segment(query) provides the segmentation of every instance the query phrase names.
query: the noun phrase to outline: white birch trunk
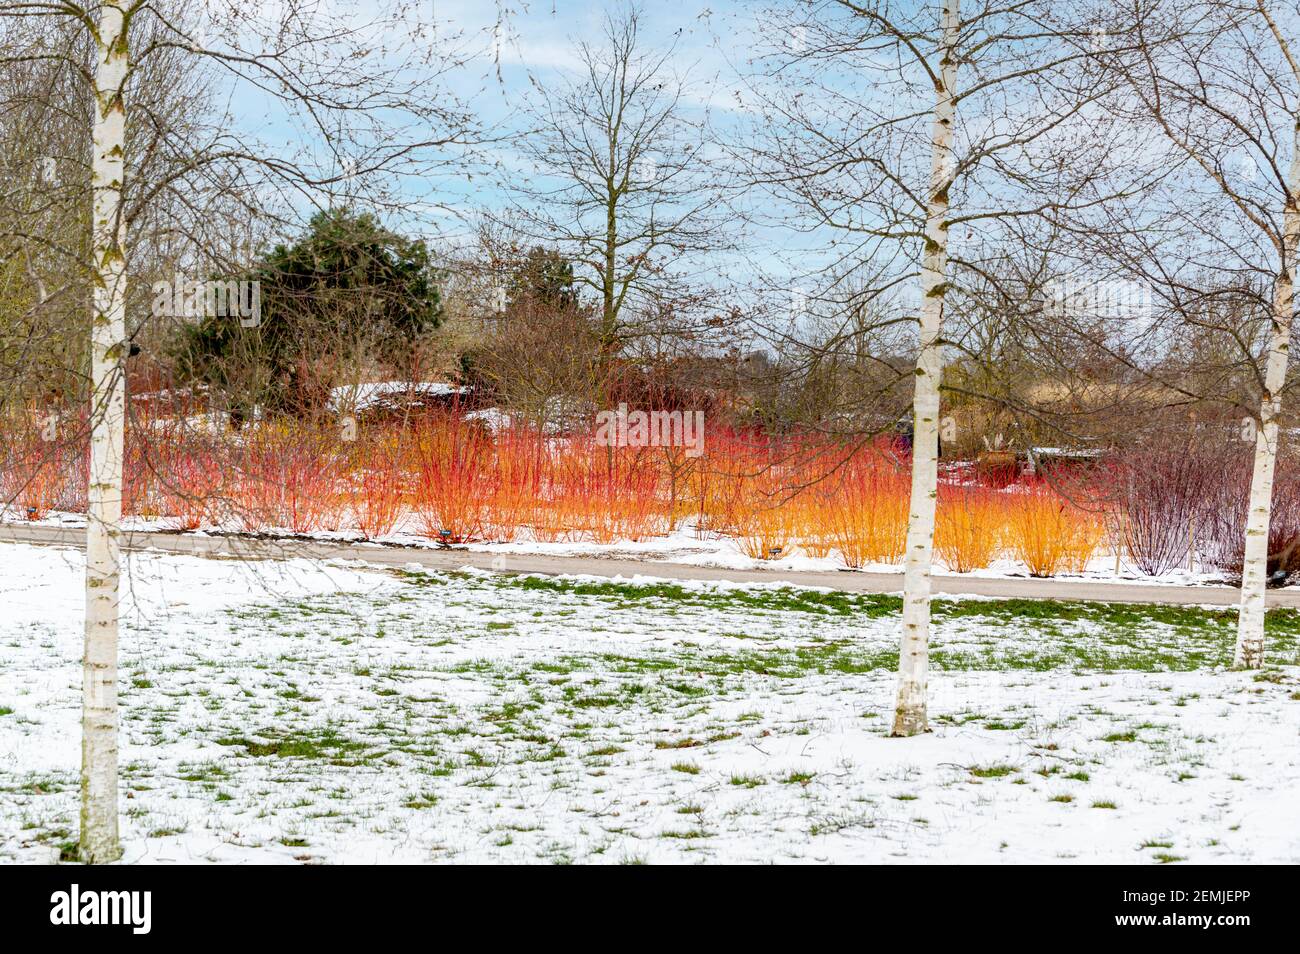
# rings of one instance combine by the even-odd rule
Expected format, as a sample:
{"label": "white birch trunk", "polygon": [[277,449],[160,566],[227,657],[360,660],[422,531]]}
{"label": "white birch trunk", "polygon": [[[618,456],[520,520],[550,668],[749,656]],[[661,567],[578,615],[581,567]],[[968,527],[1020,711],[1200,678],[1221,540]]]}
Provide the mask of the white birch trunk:
{"label": "white birch trunk", "polygon": [[937,491],[938,440],[941,377],[943,362],[941,339],[948,266],[946,220],[955,165],[953,147],[957,69],[956,49],[959,27],[958,0],[941,0],[943,45],[932,130],[932,164],[921,278],[923,296],[920,312],[920,348],[915,375],[911,491],[906,548],[898,690],[892,736],[911,736],[929,730],[926,708],[932,555]]}
{"label": "white birch trunk", "polygon": [[92,328],[92,374],[86,566],[86,609],[84,641],[80,856],[87,863],[112,862],[121,856],[118,832],[117,669],[119,594],[119,550],[124,442],[126,320],[125,227],[122,212],[126,109],[121,95],[128,63],[124,0],[104,0],[99,26],[92,164],[92,250],[94,277]]}
{"label": "white birch trunk", "polygon": [[1300,132],[1298,126],[1288,180],[1289,195],[1284,215],[1284,229],[1281,267],[1274,290],[1274,312],[1267,357],[1248,508],[1237,640],[1234,661],[1235,667],[1257,669],[1263,667],[1269,530],[1279,432],[1280,397],[1286,378],[1294,314],[1295,257],[1300,237]]}

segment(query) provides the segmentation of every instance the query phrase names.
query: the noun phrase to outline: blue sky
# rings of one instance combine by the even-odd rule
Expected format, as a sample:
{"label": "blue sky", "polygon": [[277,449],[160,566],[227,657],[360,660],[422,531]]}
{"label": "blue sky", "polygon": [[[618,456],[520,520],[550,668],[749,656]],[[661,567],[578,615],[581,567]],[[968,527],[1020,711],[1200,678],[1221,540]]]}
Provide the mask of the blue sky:
{"label": "blue sky", "polygon": [[[449,90],[468,104],[490,131],[513,132],[523,127],[520,112],[534,82],[544,87],[574,72],[578,64],[574,48],[580,41],[599,42],[607,12],[621,8],[619,3],[543,0],[521,3],[510,0],[427,0],[438,21],[462,32],[481,55],[449,78]],[[734,108],[735,69],[746,56],[753,15],[741,2],[659,1],[642,4],[642,41],[648,49],[673,49],[672,68],[689,80],[687,103],[698,111],[707,109],[714,118]],[[503,197],[492,183],[478,177],[472,186],[460,181],[445,184],[453,205],[501,207]],[[509,170],[518,158],[507,144],[489,149],[488,156]]]}

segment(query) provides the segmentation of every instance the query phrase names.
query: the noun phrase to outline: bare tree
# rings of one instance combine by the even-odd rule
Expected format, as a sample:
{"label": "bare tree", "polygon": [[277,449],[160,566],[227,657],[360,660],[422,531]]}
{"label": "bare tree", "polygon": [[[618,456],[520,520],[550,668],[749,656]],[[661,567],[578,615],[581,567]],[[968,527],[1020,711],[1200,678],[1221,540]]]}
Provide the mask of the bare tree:
{"label": "bare tree", "polygon": [[673,47],[648,51],[641,35],[641,13],[632,5],[606,17],[602,44],[578,43],[579,74],[553,87],[534,80],[536,91],[529,130],[521,144],[537,178],[509,183],[515,193],[518,225],[536,241],[554,245],[577,265],[577,282],[594,293],[599,309],[598,334],[605,364],[642,330],[642,323],[669,304],[687,297],[692,278],[677,260],[694,253],[715,252],[723,241],[718,219],[724,194],[708,159],[706,120],[685,101],[689,81],[672,70]]}
{"label": "bare tree", "polygon": [[135,11],[119,0],[106,0],[100,11],[95,78],[95,115],[92,140],[92,241],[90,255],[94,281],[94,304],[92,316],[91,439],[87,524],[85,647],[83,681],[82,829],[81,854],[88,863],[104,863],[120,857],[117,817],[117,665],[119,573],[124,451],[125,381],[123,364],[128,343],[126,331],[125,221],[121,207],[125,174],[126,112],[123,95],[128,66],[127,16]]}
{"label": "bare tree", "polygon": [[[443,90],[439,77],[461,58],[427,44],[423,24],[408,19],[401,5],[356,16],[294,5],[269,14],[253,5],[203,6],[184,0],[161,4],[135,0],[103,0],[99,4],[9,2],[0,7],[0,25],[7,40],[0,67],[20,73],[53,68],[61,81],[50,85],[45,107],[67,117],[66,130],[90,132],[91,148],[84,190],[70,190],[71,202],[90,200],[89,242],[78,243],[78,229],[32,236],[19,226],[4,236],[19,255],[43,254],[81,265],[91,309],[87,431],[91,448],[88,505],[81,852],[87,862],[109,862],[120,855],[117,824],[117,637],[123,471],[127,359],[136,333],[148,324],[147,315],[128,313],[143,296],[131,290],[132,276],[160,263],[146,261],[159,249],[174,248],[173,266],[229,273],[235,264],[222,241],[212,236],[214,222],[289,224],[294,203],[330,204],[339,184],[352,183],[354,198],[376,207],[395,204],[393,185],[405,175],[434,173],[458,162],[457,149],[470,141],[470,119]],[[287,141],[262,145],[235,132],[230,114],[214,107],[217,100],[181,102],[162,87],[158,64],[184,64],[180,77],[203,76],[215,91],[254,91],[285,113]],[[84,101],[91,120],[83,126],[77,112]],[[73,136],[67,158],[74,163],[80,151]],[[37,303],[52,296],[37,283]]]}
{"label": "bare tree", "polygon": [[1254,452],[1244,544],[1244,558],[1235,664],[1249,669],[1263,666],[1269,529],[1284,396],[1290,389],[1288,363],[1294,320],[1296,259],[1300,249],[1300,9],[1296,4],[1266,0],[1163,0],[1146,4],[1134,26],[1138,52],[1106,58],[1108,67],[1126,78],[1132,95],[1131,122],[1161,135],[1169,174],[1162,190],[1147,196],[1140,210],[1093,230],[1110,238],[1100,251],[1158,294],[1161,313],[1146,333],[1163,332],[1163,338],[1214,344],[1196,353],[1196,375],[1168,361],[1153,375],[1187,401],[1209,399],[1250,418]]}
{"label": "bare tree", "polygon": [[[1091,51],[1078,43],[1102,23],[1090,4],[979,2],[960,10],[957,0],[921,5],[875,0],[831,0],[769,14],[769,30],[782,41],[752,82],[765,131],[752,155],[755,177],[777,198],[800,232],[829,239],[809,298],[825,310],[870,316],[877,332],[904,325],[914,329],[909,361],[894,366],[900,382],[909,379],[913,469],[905,568],[903,626],[894,735],[908,736],[927,730],[926,702],[930,593],[941,391],[945,363],[960,344],[950,316],[955,298],[972,294],[1002,262],[1021,223],[1079,204],[1100,201],[1094,182],[1102,142],[1080,142],[1087,112],[1107,91]],[[858,321],[854,333],[811,342],[806,351],[820,359],[827,346],[842,347],[862,335]],[[802,316],[796,316],[781,334],[798,339]]]}

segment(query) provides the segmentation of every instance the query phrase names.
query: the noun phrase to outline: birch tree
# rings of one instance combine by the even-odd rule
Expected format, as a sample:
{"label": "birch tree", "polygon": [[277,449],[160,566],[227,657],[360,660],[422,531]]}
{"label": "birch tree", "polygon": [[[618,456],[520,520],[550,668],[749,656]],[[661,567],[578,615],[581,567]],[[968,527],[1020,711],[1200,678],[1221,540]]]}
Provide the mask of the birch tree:
{"label": "birch tree", "polygon": [[[1246,384],[1234,394],[1212,395],[1219,401],[1241,409],[1251,422],[1253,457],[1246,522],[1235,666],[1254,669],[1263,666],[1270,521],[1284,397],[1288,392],[1289,349],[1294,330],[1296,259],[1300,244],[1300,6],[1272,0],[1158,0],[1146,6],[1135,26],[1137,53],[1105,57],[1108,68],[1125,76],[1134,99],[1131,121],[1153,127],[1166,141],[1168,177],[1139,213],[1106,230],[1111,239],[1099,251],[1157,290],[1165,304],[1165,320],[1192,334],[1209,335],[1237,358],[1222,366],[1220,376]],[[1161,383],[1201,398],[1201,392],[1167,378]]]}
{"label": "birch tree", "polygon": [[938,70],[934,74],[935,101],[931,137],[931,171],[926,206],[919,323],[919,342],[913,403],[913,455],[904,576],[904,594],[897,697],[892,735],[909,736],[928,730],[926,699],[931,582],[937,487],[940,388],[943,366],[942,334],[948,271],[949,196],[956,164],[953,148],[960,30],[959,0],[942,0]]}
{"label": "birch tree", "polygon": [[[199,0],[105,0],[96,4],[24,2],[0,4],[0,24],[6,40],[0,63],[5,70],[51,70],[72,80],[68,101],[42,104],[86,138],[66,161],[90,154],[84,192],[71,194],[85,204],[89,241],[55,231],[36,236],[23,230],[28,220],[0,223],[0,235],[20,253],[54,254],[87,282],[91,321],[81,318],[89,360],[70,371],[87,375],[89,461],[80,854],[86,862],[103,863],[121,856],[117,810],[117,642],[122,565],[120,543],[125,428],[129,417],[126,364],[134,338],[153,319],[131,287],[132,277],[154,266],[159,249],[179,249],[171,263],[228,275],[239,264],[230,256],[223,227],[289,231],[295,224],[294,208],[329,206],[344,185],[351,202],[371,209],[403,207],[394,184],[405,176],[434,176],[463,162],[475,125],[441,82],[445,73],[465,61],[455,35],[443,35],[451,50],[427,42],[427,12],[410,13],[402,4],[334,14],[324,8],[263,10],[252,4],[206,4]],[[168,94],[200,76],[226,97],[253,93],[282,114],[281,141],[267,144],[240,130],[216,97],[183,101]],[[83,96],[91,120],[78,127]],[[0,101],[29,93],[2,89]]]}
{"label": "birch tree", "polygon": [[117,663],[120,571],[120,528],[123,480],[125,392],[124,358],[129,345],[126,333],[125,225],[122,209],[127,117],[122,95],[129,62],[128,23],[140,3],[104,0],[96,33],[95,108],[92,141],[92,245],[93,293],[90,440],[85,587],[86,601],[83,679],[81,858],[89,863],[111,862],[121,856],[117,817]]}
{"label": "birch tree", "polygon": [[[874,0],[827,0],[792,12],[782,7],[769,12],[764,28],[785,41],[750,83],[766,130],[752,156],[756,179],[778,198],[800,232],[827,235],[827,251],[805,280],[820,284],[819,299],[850,314],[875,313],[880,325],[906,323],[914,328],[908,407],[912,433],[912,475],[906,548],[898,688],[892,734],[909,736],[929,730],[926,706],[931,582],[941,400],[946,355],[960,345],[946,317],[956,294],[970,295],[1005,257],[1009,239],[1025,222],[1097,197],[1087,186],[1106,142],[1082,136],[1089,113],[1108,87],[1084,41],[1103,23],[1098,9],[1087,3],[1016,3],[940,0],[921,5]],[[836,288],[850,274],[865,279],[865,287],[837,300]]]}
{"label": "birch tree", "polygon": [[[1245,668],[1262,669],[1264,658],[1265,589],[1267,582],[1268,541],[1274,477],[1280,432],[1278,424],[1294,323],[1296,258],[1300,248],[1300,69],[1291,37],[1282,30],[1272,4],[1257,0],[1254,11],[1265,25],[1286,72],[1290,90],[1276,92],[1276,120],[1281,136],[1269,138],[1268,163],[1277,178],[1281,211],[1272,218],[1282,226],[1273,235],[1277,265],[1267,342],[1245,535],[1242,587],[1234,665]],[[1243,24],[1242,33],[1254,39],[1262,32]],[[1298,25],[1294,18],[1287,25],[1294,30]]]}

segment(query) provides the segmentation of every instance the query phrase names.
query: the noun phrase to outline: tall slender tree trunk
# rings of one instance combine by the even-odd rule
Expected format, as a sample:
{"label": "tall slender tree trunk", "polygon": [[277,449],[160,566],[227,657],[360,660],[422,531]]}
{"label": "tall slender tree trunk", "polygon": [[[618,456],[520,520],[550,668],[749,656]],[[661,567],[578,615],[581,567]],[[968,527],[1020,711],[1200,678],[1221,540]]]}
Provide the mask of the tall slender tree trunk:
{"label": "tall slender tree trunk", "polygon": [[94,276],[92,328],[92,374],[86,568],[86,612],[84,641],[80,856],[87,863],[104,863],[120,858],[117,801],[117,664],[119,593],[119,549],[124,441],[126,320],[125,227],[122,211],[126,115],[122,93],[128,65],[127,18],[123,0],[104,0],[99,23],[92,166],[92,249]]}
{"label": "tall slender tree trunk", "polygon": [[1268,550],[1274,477],[1278,448],[1281,396],[1287,373],[1290,341],[1294,319],[1295,258],[1300,240],[1300,129],[1299,123],[1295,131],[1284,219],[1280,270],[1275,284],[1272,323],[1267,357],[1248,508],[1237,641],[1233,663],[1236,667],[1257,669],[1263,667]]}
{"label": "tall slender tree trunk", "polygon": [[923,296],[920,311],[920,349],[915,373],[913,411],[914,416],[910,505],[906,547],[898,690],[892,736],[911,736],[929,730],[926,705],[932,556],[936,506],[940,396],[943,357],[941,340],[948,267],[946,219],[955,167],[953,147],[957,69],[956,52],[959,30],[959,0],[941,0],[943,51],[938,78],[932,130],[932,162],[921,279]]}
{"label": "tall slender tree trunk", "polygon": [[606,213],[606,224],[601,275],[602,291],[602,305],[599,335],[598,371],[601,399],[608,407],[612,400],[610,392],[610,372],[617,350],[618,327],[617,290],[618,225],[617,210],[618,195],[615,184],[616,169],[615,144],[611,139],[609,176],[607,180]]}
{"label": "tall slender tree trunk", "polygon": [[616,299],[616,269],[618,246],[617,219],[617,197],[611,193],[607,201],[606,216],[606,234],[604,244],[604,259],[602,273],[602,309],[600,333],[602,358],[606,356],[613,350],[617,330]]}

